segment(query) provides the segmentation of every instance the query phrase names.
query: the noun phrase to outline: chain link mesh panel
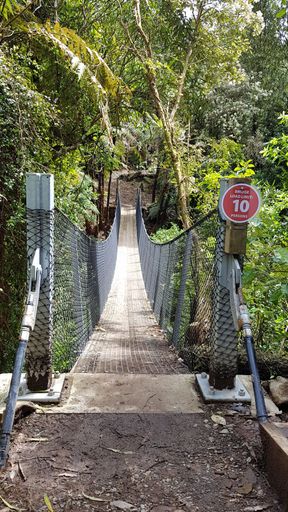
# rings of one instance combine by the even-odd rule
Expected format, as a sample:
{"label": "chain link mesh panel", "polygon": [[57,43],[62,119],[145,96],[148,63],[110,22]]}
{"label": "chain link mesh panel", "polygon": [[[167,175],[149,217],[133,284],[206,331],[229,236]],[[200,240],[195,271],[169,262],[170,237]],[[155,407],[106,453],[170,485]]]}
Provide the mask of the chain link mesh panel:
{"label": "chain link mesh panel", "polygon": [[62,213],[58,210],[55,211],[55,258],[54,275],[53,328],[53,368],[62,372],[70,370],[85,346],[104,308],[112,282],[116,261],[121,209],[118,197],[114,221],[108,238],[100,241],[90,238],[76,226]]}
{"label": "chain link mesh panel", "polygon": [[210,384],[218,389],[234,387],[234,379],[237,373],[237,359],[239,335],[235,328],[231,308],[230,290],[228,289],[229,282],[223,283],[223,279],[221,279],[221,274],[224,258],[233,258],[233,256],[224,254],[224,245],[226,224],[223,220],[219,219],[216,237],[216,246],[213,285],[213,307],[211,337],[211,345],[212,349],[210,361]]}
{"label": "chain link mesh panel", "polygon": [[165,331],[169,340],[179,349],[188,350],[190,359],[194,359],[192,366],[201,365],[201,357],[209,355],[211,347],[210,338],[212,318],[212,294],[215,257],[216,229],[218,216],[216,210],[214,210],[182,234],[171,241],[163,244],[153,242],[147,233],[142,215],[140,195],[137,201],[137,225],[138,241],[141,265],[147,295],[157,320]]}

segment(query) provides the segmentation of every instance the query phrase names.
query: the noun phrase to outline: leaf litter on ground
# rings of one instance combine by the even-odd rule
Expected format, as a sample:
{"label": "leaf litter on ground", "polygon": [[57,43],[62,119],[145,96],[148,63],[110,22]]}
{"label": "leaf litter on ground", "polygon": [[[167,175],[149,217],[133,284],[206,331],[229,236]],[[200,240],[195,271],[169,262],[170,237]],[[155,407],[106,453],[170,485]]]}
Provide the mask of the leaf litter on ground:
{"label": "leaf litter on ground", "polygon": [[124,512],[132,512],[136,511],[136,510],[135,506],[127,502],[120,500],[115,500],[117,501],[110,502],[110,505],[115,508]]}
{"label": "leaf litter on ground", "polygon": [[13,510],[17,512],[21,512],[25,510],[23,509],[21,509],[13,505],[12,505],[0,495],[0,499],[3,503],[8,509]]}
{"label": "leaf litter on ground", "polygon": [[84,498],[85,498],[91,501],[98,502],[105,502],[109,501],[109,500],[97,497],[87,495],[83,492],[82,494]]}
{"label": "leaf litter on ground", "polygon": [[226,425],[226,421],[224,417],[221,416],[216,414],[212,414],[211,419],[215,424],[218,424],[224,426]]}
{"label": "leaf litter on ground", "polygon": [[102,448],[112,452],[115,453],[117,453],[125,455],[131,455],[135,452],[131,451],[121,451],[121,450],[108,447],[102,446]]}

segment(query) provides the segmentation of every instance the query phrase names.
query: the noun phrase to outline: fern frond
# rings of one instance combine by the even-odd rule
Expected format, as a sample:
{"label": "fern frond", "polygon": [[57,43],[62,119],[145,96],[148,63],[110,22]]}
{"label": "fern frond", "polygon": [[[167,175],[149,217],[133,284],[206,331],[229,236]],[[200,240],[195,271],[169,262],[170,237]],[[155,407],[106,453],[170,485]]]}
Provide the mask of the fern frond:
{"label": "fern frond", "polygon": [[[93,101],[98,107],[101,113],[103,122],[107,132],[108,137],[112,144],[111,128],[109,117],[109,99],[118,101],[123,97],[129,97],[130,92],[121,79],[116,76],[96,50],[87,45],[87,43],[71,29],[63,27],[58,23],[53,24],[49,21],[42,25],[30,11],[25,13],[25,16],[17,16],[17,19],[12,19],[11,27],[22,35],[26,33],[35,49],[40,44],[45,47],[55,47],[60,55],[64,62],[68,63],[68,69],[77,74],[81,86],[85,87]],[[21,5],[14,0],[7,0],[7,9],[11,9],[12,4]]]}
{"label": "fern frond", "polygon": [[44,41],[54,45],[61,53],[64,58],[65,59],[70,62],[71,69],[77,73],[79,79],[83,78],[89,79],[92,84],[97,87],[99,93],[103,98],[107,94],[105,89],[100,82],[97,77],[91,70],[89,66],[66,44],[66,39],[63,40],[56,36],[50,28],[50,24],[45,26],[33,22],[27,24],[27,31],[29,35],[35,37],[40,36]]}
{"label": "fern frond", "polygon": [[29,34],[33,36],[37,35],[47,42],[52,42],[61,52],[64,57],[70,60],[71,67],[77,74],[79,79],[89,77],[91,82],[96,85],[103,95],[107,94],[112,97],[116,97],[124,94],[128,94],[128,89],[124,84],[111,70],[104,60],[95,49],[90,48],[85,41],[72,30],[62,26],[58,23],[52,25],[49,21],[43,26],[35,22],[27,24]]}
{"label": "fern frond", "polygon": [[26,31],[28,35],[42,40],[45,44],[52,45],[58,49],[65,60],[69,62],[70,69],[77,74],[79,81],[83,81],[92,95],[97,104],[102,116],[102,121],[112,146],[112,131],[109,116],[109,98],[118,99],[123,96],[129,97],[129,90],[124,84],[122,80],[115,76],[109,67],[95,49],[91,49],[83,39],[76,34],[73,30],[63,27],[58,23],[52,25],[49,21],[43,26],[36,22],[30,22],[26,24]]}
{"label": "fern frond", "polygon": [[8,18],[12,16],[20,7],[18,1],[12,0],[3,0],[1,7],[0,14],[0,18],[1,20],[1,16],[4,20],[8,20]]}

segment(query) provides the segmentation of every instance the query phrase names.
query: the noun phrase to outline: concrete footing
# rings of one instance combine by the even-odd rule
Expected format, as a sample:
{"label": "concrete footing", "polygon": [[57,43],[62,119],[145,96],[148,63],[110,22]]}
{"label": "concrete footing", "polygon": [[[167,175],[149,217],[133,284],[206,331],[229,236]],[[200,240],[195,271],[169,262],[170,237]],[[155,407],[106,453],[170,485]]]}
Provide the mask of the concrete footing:
{"label": "concrete footing", "polygon": [[[20,401],[42,403],[58,403],[60,400],[65,379],[65,374],[54,374],[52,381],[51,386],[48,390],[39,392],[30,391],[27,386],[27,382],[26,375],[23,373],[21,377],[19,392],[17,400]],[[12,374],[11,373],[7,374],[0,374],[0,412],[4,411],[6,404],[6,399],[8,395]]]}

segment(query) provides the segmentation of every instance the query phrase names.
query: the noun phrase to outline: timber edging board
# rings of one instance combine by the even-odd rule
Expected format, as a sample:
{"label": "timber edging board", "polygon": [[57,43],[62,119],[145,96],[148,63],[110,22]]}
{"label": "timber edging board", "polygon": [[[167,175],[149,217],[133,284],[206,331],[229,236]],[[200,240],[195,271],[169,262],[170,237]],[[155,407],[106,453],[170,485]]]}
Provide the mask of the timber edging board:
{"label": "timber edging board", "polygon": [[284,505],[284,512],[288,512],[288,439],[287,435],[288,427],[288,423],[278,424],[274,424],[269,421],[264,423],[260,423],[260,430],[264,451],[265,466],[270,483],[275,489]]}

